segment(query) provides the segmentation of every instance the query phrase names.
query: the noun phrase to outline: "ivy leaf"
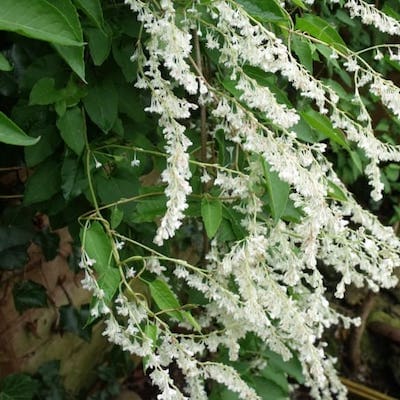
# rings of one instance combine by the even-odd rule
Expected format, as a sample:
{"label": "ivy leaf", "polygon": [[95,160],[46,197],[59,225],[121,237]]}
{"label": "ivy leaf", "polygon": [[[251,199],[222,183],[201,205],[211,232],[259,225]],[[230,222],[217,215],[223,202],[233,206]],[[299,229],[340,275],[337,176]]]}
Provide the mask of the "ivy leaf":
{"label": "ivy leaf", "polygon": [[104,231],[102,225],[98,222],[94,222],[86,231],[82,230],[81,233],[81,239],[83,247],[90,259],[94,259],[95,263],[93,267],[98,274],[97,279],[98,285],[104,292],[104,301],[108,304],[110,303],[120,283],[120,275],[119,270],[115,267],[115,263],[112,254],[112,245],[110,241],[111,240]]}
{"label": "ivy leaf", "polygon": [[30,280],[25,280],[15,284],[12,291],[13,295],[14,304],[17,311],[21,313],[28,309],[34,308],[38,308],[47,307],[47,296],[45,287],[40,284]]}
{"label": "ivy leaf", "polygon": [[213,238],[218,230],[222,220],[222,205],[220,200],[216,199],[212,199],[204,197],[201,203],[201,214],[204,225],[208,238]]}
{"label": "ivy leaf", "polygon": [[75,157],[66,156],[64,159],[61,170],[61,178],[62,182],[61,187],[63,195],[66,200],[70,200],[78,196],[87,188],[88,184],[83,168]]}
{"label": "ivy leaf", "polygon": [[275,222],[277,222],[285,212],[287,203],[289,198],[289,193],[290,189],[288,184],[280,179],[276,171],[272,171],[268,163],[263,160],[264,175],[266,183],[268,200],[272,217],[273,217]]}
{"label": "ivy leaf", "polygon": [[75,19],[69,14],[64,11],[69,7],[73,7],[69,0],[59,0],[55,2],[48,0],[17,0],[0,0],[0,7],[1,11],[0,18],[0,30],[12,31],[31,38],[42,40],[57,44],[69,46],[83,46],[82,39],[73,27],[76,23]]}
{"label": "ivy leaf", "polygon": [[296,28],[305,32],[309,34],[319,40],[333,47],[338,51],[348,54],[350,52],[347,48],[345,43],[336,29],[325,20],[317,16],[310,14],[306,14],[302,17],[298,17],[296,20]]}
{"label": "ivy leaf", "polygon": [[22,269],[25,265],[27,261],[27,249],[32,240],[34,233],[25,228],[21,228],[13,226],[0,226],[0,270]]}
{"label": "ivy leaf", "polygon": [[19,374],[14,374],[6,376],[0,383],[0,400],[32,400],[37,391],[38,387],[38,382],[26,374],[21,373]]}
{"label": "ivy leaf", "polygon": [[78,107],[75,107],[68,110],[58,119],[57,124],[58,129],[60,130],[61,136],[67,145],[79,156],[81,155],[85,146],[86,126],[85,118],[82,110]]}
{"label": "ivy leaf", "polygon": [[39,141],[40,137],[36,138],[30,137],[11,120],[3,113],[0,110],[0,142],[8,144],[24,146],[29,146],[33,145]]}

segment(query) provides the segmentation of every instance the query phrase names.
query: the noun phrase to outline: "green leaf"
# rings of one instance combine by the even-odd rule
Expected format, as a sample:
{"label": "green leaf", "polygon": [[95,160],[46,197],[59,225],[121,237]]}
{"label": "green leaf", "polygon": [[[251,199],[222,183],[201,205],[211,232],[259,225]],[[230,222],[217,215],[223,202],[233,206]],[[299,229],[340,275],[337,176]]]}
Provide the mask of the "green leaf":
{"label": "green leaf", "polygon": [[59,0],[55,2],[48,0],[17,0],[0,0],[0,7],[1,11],[0,18],[0,30],[12,31],[35,39],[47,41],[56,44],[71,46],[83,46],[82,39],[77,33],[76,28],[76,19],[67,10],[73,7],[69,0]]}
{"label": "green leaf", "polygon": [[111,51],[112,37],[109,33],[106,34],[103,30],[95,28],[85,28],[85,34],[87,38],[91,57],[92,57],[94,65],[98,66],[102,64],[108,57]]}
{"label": "green leaf", "polygon": [[181,306],[177,298],[174,294],[169,287],[166,282],[160,279],[156,279],[153,281],[148,283],[151,295],[156,304],[161,311],[165,311],[168,315],[175,318],[180,321],[183,321],[183,316],[179,310]]}
{"label": "green leaf", "polygon": [[156,219],[154,218],[164,215],[166,210],[166,199],[165,195],[155,195],[155,196],[142,201],[138,201],[135,214],[133,220],[133,221],[137,223],[146,222],[152,222]]}
{"label": "green leaf", "polygon": [[102,28],[104,24],[103,12],[102,9],[101,5],[100,0],[73,0],[76,6],[77,7],[83,11],[86,15],[98,28]]}
{"label": "green leaf", "polygon": [[59,54],[75,73],[85,82],[85,71],[84,52],[84,48],[82,47],[63,46],[54,44],[54,47]]}
{"label": "green leaf", "polygon": [[0,142],[15,145],[25,146],[29,146],[33,145],[38,142],[41,138],[34,138],[30,137],[22,130],[11,120],[3,113],[0,110]]}
{"label": "green leaf", "polygon": [[339,129],[333,128],[332,124],[328,117],[324,116],[311,108],[303,112],[300,112],[301,117],[314,129],[319,133],[330,139],[338,144],[342,147],[349,151],[351,150],[349,145],[343,133]]}
{"label": "green leaf", "polygon": [[11,71],[13,69],[12,66],[4,55],[0,52],[0,71]]}
{"label": "green leaf", "polygon": [[113,41],[112,50],[113,56],[116,62],[120,67],[122,71],[127,82],[131,82],[136,79],[137,75],[137,63],[131,61],[131,57],[134,51],[134,47],[133,43],[131,39],[127,39],[123,40],[122,39],[118,39]]}
{"label": "green leaf", "polygon": [[336,29],[323,19],[317,16],[310,14],[306,14],[302,17],[298,17],[296,20],[296,28],[305,32],[316,38],[321,41],[329,45],[338,51],[348,55],[349,51],[345,43],[341,37]]}
{"label": "green leaf", "polygon": [[36,82],[31,91],[29,101],[29,105],[47,105],[52,104],[64,98],[64,95],[62,91],[55,88],[55,79],[47,77],[43,78]]}
{"label": "green leaf", "polygon": [[299,59],[302,65],[311,73],[313,73],[313,54],[312,47],[311,43],[307,39],[300,37],[296,35],[292,35],[291,38],[292,41],[291,44],[293,50]]}
{"label": "green leaf", "polygon": [[66,156],[63,161],[61,172],[61,178],[62,182],[61,187],[63,195],[66,200],[69,200],[78,196],[85,190],[88,186],[87,178],[83,169],[78,160],[74,157]]}
{"label": "green leaf", "polygon": [[113,82],[110,80],[103,80],[90,87],[88,94],[83,100],[85,108],[91,120],[105,132],[110,131],[114,125],[116,121],[118,113],[118,94]]}
{"label": "green leaf", "polygon": [[25,280],[15,284],[12,291],[13,295],[14,304],[17,311],[21,313],[28,309],[35,308],[47,307],[47,296],[45,287],[33,281],[29,280]]}
{"label": "green leaf", "polygon": [[85,119],[83,111],[79,107],[75,107],[68,110],[58,119],[57,124],[58,129],[60,130],[61,136],[67,145],[79,156],[81,155],[85,147],[86,125]]}
{"label": "green leaf", "polygon": [[59,164],[53,160],[49,160],[39,166],[29,178],[26,184],[23,203],[26,206],[43,201],[48,200],[60,190],[60,175]]}
{"label": "green leaf", "polygon": [[111,211],[110,221],[111,227],[112,229],[116,229],[120,224],[122,221],[124,216],[124,212],[117,206],[114,206]]}
{"label": "green leaf", "polygon": [[40,138],[39,142],[32,146],[26,147],[24,148],[25,160],[28,167],[33,167],[37,165],[42,162],[52,154],[54,153],[61,142],[60,136],[58,132],[52,124],[48,123],[46,124],[41,124],[37,127],[33,127],[29,132],[30,135],[34,137]]}
{"label": "green leaf", "polygon": [[207,197],[203,197],[201,204],[201,214],[204,225],[207,235],[210,239],[215,236],[216,232],[217,232],[222,220],[222,204],[220,200],[216,199],[211,199]]}
{"label": "green leaf", "polygon": [[280,355],[270,350],[264,350],[263,353],[267,358],[268,365],[272,368],[277,371],[281,371],[286,373],[290,376],[297,380],[298,383],[303,384],[304,382],[304,378],[302,372],[302,368],[298,358],[294,355],[288,361],[284,361]]}
{"label": "green leaf", "polygon": [[[149,322],[148,322],[144,330],[145,335],[152,340],[152,348],[154,349],[156,346],[156,344],[158,336],[158,329],[156,325]],[[145,356],[142,361],[144,371],[148,370],[147,369],[150,356]]]}
{"label": "green leaf", "polygon": [[95,260],[95,264],[92,266],[98,275],[97,280],[99,286],[104,292],[104,301],[109,304],[117,290],[120,282],[120,274],[118,269],[114,267],[115,263],[112,254],[112,247],[111,240],[104,231],[102,225],[98,222],[93,222],[89,228],[81,231],[81,236],[82,246],[89,258]]}
{"label": "green leaf", "polygon": [[255,390],[260,397],[264,400],[268,400],[272,399],[277,400],[288,400],[288,393],[286,392],[279,386],[274,382],[259,376],[252,376],[251,379],[251,385]]}
{"label": "green leaf", "polygon": [[32,400],[37,391],[39,385],[37,381],[30,377],[29,375],[20,373],[21,374],[14,374],[6,376],[0,383],[0,400]]}
{"label": "green leaf", "polygon": [[261,0],[238,0],[237,2],[242,5],[245,10],[251,15],[256,18],[260,21],[265,22],[282,22],[289,23],[288,16],[281,7],[275,0],[267,0],[269,1]]}
{"label": "green leaf", "polygon": [[265,181],[266,181],[268,201],[269,203],[271,214],[276,223],[284,213],[286,209],[286,205],[288,201],[289,197],[290,188],[288,184],[280,179],[278,173],[271,170],[270,165],[266,161],[262,160],[264,172]]}
{"label": "green leaf", "polygon": [[345,194],[339,186],[338,186],[334,183],[332,181],[328,180],[328,195],[333,199],[338,201],[342,201],[344,202],[348,200]]}

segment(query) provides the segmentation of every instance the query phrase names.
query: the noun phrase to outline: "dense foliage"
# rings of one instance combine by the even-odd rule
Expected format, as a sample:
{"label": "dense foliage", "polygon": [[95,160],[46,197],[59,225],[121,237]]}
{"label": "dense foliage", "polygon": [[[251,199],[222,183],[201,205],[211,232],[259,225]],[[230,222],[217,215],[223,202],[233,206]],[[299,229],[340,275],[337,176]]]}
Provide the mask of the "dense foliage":
{"label": "dense foliage", "polygon": [[[67,226],[81,253],[82,286],[93,293],[88,324],[103,318],[105,337],[125,350],[142,358],[144,369],[160,392],[158,399],[232,399],[287,398],[294,383],[306,384],[315,400],[347,397],[335,370],[335,360],[325,352],[324,330],[333,325],[358,323],[357,317],[341,315],[327,299],[343,297],[347,285],[367,286],[373,291],[394,286],[398,282],[393,272],[400,262],[400,242],[391,228],[383,225],[371,210],[386,218],[385,223],[398,221],[400,209],[396,207],[400,153],[397,141],[400,111],[400,91],[395,83],[398,78],[400,51],[395,39],[400,33],[400,6],[393,0],[371,4],[362,0],[319,1],[207,0],[114,1],[86,0],[0,0],[2,37],[0,59],[0,135],[3,171],[19,163],[29,169],[21,203],[6,205],[2,215],[1,270],[17,271],[23,268],[27,244],[34,240],[47,244],[51,235],[27,230],[27,221],[40,213],[48,215],[52,229]],[[21,281],[14,291],[18,312],[47,303],[42,288],[35,282]]]}

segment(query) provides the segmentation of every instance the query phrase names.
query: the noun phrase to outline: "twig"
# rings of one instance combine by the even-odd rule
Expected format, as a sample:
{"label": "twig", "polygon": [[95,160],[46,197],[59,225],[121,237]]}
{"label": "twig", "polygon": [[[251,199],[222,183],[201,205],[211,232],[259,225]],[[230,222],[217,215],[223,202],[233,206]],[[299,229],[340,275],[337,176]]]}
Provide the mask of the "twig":
{"label": "twig", "polygon": [[371,312],[375,302],[376,294],[372,292],[369,292],[362,306],[361,315],[361,323],[358,327],[354,327],[350,338],[349,345],[349,360],[351,364],[354,373],[358,370],[361,363],[361,340],[366,327],[366,323],[369,315]]}

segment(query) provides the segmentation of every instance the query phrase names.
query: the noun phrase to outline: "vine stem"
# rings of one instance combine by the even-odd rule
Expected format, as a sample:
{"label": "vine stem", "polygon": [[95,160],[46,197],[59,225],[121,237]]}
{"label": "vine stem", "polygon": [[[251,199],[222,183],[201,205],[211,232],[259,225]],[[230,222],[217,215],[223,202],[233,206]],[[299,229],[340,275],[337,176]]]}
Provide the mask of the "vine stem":
{"label": "vine stem", "polygon": [[[200,123],[201,145],[201,152],[200,157],[202,162],[205,163],[207,162],[207,125],[206,127],[207,114],[205,105],[199,102],[200,110]],[[195,48],[196,63],[200,77],[204,76],[203,72],[202,57],[201,53],[199,37],[196,28],[193,31],[194,48]],[[203,225],[203,263],[205,260],[205,255],[209,252],[210,248],[210,244],[209,240],[204,224]],[[206,181],[203,184],[203,193],[207,193],[208,189],[208,185]]]}

